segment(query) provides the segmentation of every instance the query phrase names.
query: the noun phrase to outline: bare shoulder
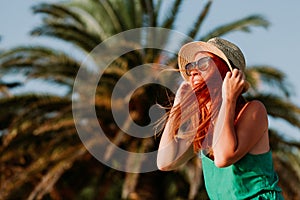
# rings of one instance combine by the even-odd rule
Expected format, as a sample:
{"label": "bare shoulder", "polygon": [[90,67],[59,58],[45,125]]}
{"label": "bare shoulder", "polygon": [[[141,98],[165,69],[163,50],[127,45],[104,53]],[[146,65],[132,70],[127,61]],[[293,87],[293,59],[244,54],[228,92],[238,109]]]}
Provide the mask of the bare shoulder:
{"label": "bare shoulder", "polygon": [[257,100],[252,100],[254,101],[248,102],[236,124],[236,129],[239,140],[240,146],[238,147],[241,154],[249,153],[256,154],[267,152],[269,150],[268,127],[268,122],[267,111],[263,103]]}
{"label": "bare shoulder", "polygon": [[264,104],[261,101],[255,100],[251,101],[247,104],[249,104],[248,107],[248,112],[251,113],[253,114],[251,115],[258,115],[263,116],[267,115],[267,111]]}
{"label": "bare shoulder", "polygon": [[261,124],[262,126],[266,126],[268,122],[267,117],[267,111],[263,103],[257,100],[254,100],[247,103],[246,107],[241,115],[240,120],[239,118],[240,123],[244,123],[242,122],[249,124],[255,123],[255,125],[257,125]]}
{"label": "bare shoulder", "polygon": [[247,103],[249,104],[248,106],[251,111],[261,112],[259,113],[263,114],[261,113],[267,113],[265,106],[261,101],[255,100],[253,100]]}
{"label": "bare shoulder", "polygon": [[247,110],[240,124],[240,130],[243,130],[244,135],[244,140],[248,142],[252,141],[251,145],[248,146],[249,150],[247,151],[252,154],[258,154],[267,152],[269,149],[268,126],[268,122],[267,111],[263,103],[257,100],[255,100],[248,103]]}

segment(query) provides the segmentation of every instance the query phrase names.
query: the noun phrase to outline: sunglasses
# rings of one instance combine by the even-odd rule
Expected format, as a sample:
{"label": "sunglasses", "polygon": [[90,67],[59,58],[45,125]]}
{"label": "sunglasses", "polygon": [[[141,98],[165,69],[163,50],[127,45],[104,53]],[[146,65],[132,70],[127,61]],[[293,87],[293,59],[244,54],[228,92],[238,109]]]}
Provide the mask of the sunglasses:
{"label": "sunglasses", "polygon": [[194,62],[188,63],[185,67],[185,71],[187,76],[191,76],[191,72],[196,69],[203,72],[207,70],[211,61],[212,61],[214,60],[210,57],[204,57]]}

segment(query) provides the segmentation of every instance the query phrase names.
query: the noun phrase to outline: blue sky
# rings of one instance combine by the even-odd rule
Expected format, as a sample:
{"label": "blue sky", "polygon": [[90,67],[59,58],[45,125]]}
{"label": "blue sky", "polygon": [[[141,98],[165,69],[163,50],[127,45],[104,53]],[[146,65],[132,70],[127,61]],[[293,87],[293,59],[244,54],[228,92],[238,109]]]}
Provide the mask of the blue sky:
{"label": "blue sky", "polygon": [[[204,33],[219,25],[228,23],[234,20],[254,14],[258,14],[264,16],[271,24],[268,29],[258,28],[253,28],[251,33],[246,33],[238,32],[223,36],[239,45],[245,55],[248,66],[264,64],[270,65],[286,73],[289,83],[293,85],[295,96],[292,97],[292,101],[300,106],[300,61],[299,49],[300,45],[300,24],[298,21],[300,18],[300,0],[262,0],[258,1],[248,0],[214,0],[212,8],[207,19],[204,24]],[[44,39],[38,39],[29,36],[29,32],[42,21],[40,16],[34,16],[30,10],[31,6],[44,2],[58,2],[58,0],[46,0],[42,1],[32,0],[2,0],[0,3],[0,32],[1,38],[0,45],[0,49],[22,45],[43,44],[50,44],[54,46],[60,45],[59,41]],[[186,0],[188,3],[186,7],[180,11],[180,23],[177,24],[180,29],[193,22],[189,20],[195,15],[194,9],[201,9],[203,1],[197,0]],[[300,131],[283,125],[285,132],[293,132],[300,136]],[[64,49],[70,52],[75,51],[71,46],[65,45]],[[272,119],[272,125],[277,126],[282,123]]]}

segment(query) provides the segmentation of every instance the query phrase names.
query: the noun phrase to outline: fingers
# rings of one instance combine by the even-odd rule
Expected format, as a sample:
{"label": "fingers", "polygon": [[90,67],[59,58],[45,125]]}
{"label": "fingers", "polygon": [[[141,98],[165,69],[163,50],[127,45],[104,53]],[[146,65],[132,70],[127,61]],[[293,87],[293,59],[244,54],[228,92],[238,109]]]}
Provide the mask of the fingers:
{"label": "fingers", "polygon": [[237,69],[233,69],[233,71],[229,72],[228,71],[225,77],[227,79],[232,79],[232,78],[236,80],[244,82],[245,80],[245,75],[242,71]]}
{"label": "fingers", "polygon": [[183,99],[185,95],[192,91],[190,84],[188,82],[184,81],[184,83],[183,81],[177,90],[175,96],[175,101],[176,103],[181,101],[182,99],[182,97]]}
{"label": "fingers", "polygon": [[189,83],[185,81],[182,83],[181,84],[178,89],[178,90],[183,91],[187,90],[191,90],[191,86],[190,83]]}
{"label": "fingers", "polygon": [[229,76],[234,76],[235,77],[243,73],[242,71],[236,68],[235,68],[231,71],[229,71],[226,73],[231,75]]}
{"label": "fingers", "polygon": [[232,72],[228,71],[226,74],[225,78],[228,78],[226,79],[231,78],[232,74]]}
{"label": "fingers", "polygon": [[234,77],[242,79],[244,77],[244,73],[240,70],[236,69],[233,69],[232,73],[232,77]]}
{"label": "fingers", "polygon": [[243,87],[246,81],[245,80],[245,75],[242,71],[237,69],[233,69],[231,72],[227,72],[227,73],[224,80],[226,82],[230,81],[229,82],[234,85],[236,85],[233,87]]}

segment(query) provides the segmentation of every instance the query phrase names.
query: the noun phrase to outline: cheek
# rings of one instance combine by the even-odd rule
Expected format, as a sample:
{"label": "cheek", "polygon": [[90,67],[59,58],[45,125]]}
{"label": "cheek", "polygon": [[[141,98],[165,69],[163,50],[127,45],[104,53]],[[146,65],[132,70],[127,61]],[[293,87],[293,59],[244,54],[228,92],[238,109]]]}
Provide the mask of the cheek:
{"label": "cheek", "polygon": [[222,83],[223,79],[222,78],[221,72],[220,74],[219,70],[215,69],[213,69],[213,66],[211,69],[207,71],[208,72],[204,74],[204,77],[203,77],[206,82],[218,84]]}
{"label": "cheek", "polygon": [[212,66],[208,68],[206,72],[202,74],[204,79],[207,80],[211,79],[212,77],[216,76],[217,72],[214,68],[213,66]]}

